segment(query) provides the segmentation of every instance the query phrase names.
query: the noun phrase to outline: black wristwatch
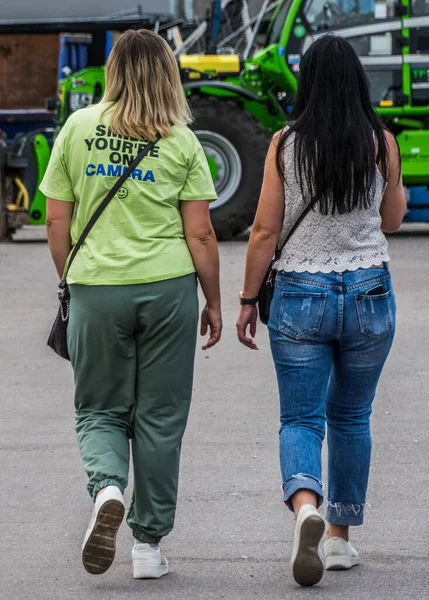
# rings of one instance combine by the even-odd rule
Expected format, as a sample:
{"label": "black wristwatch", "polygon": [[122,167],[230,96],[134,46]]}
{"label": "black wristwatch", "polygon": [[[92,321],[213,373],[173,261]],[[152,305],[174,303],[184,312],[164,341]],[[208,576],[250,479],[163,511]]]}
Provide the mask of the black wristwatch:
{"label": "black wristwatch", "polygon": [[249,299],[244,297],[242,290],[240,293],[240,303],[242,306],[251,305],[253,305],[252,306],[257,304],[259,300],[259,296]]}

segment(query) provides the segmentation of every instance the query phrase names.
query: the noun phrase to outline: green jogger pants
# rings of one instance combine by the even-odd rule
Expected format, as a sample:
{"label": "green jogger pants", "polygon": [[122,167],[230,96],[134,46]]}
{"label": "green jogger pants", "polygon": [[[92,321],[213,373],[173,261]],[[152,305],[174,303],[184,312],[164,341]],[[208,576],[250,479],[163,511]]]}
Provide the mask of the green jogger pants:
{"label": "green jogger pants", "polygon": [[148,543],[156,543],[173,529],[176,506],[180,452],[191,400],[198,316],[197,284],[195,274],[165,281],[136,285],[112,286],[94,286],[70,285],[70,317],[68,331],[68,346],[75,377],[76,432],[85,469],[89,477],[88,490],[94,500],[100,489],[108,485],[117,485],[123,492],[128,482],[130,443],[131,438],[134,473],[134,493],[127,520],[136,539]]}

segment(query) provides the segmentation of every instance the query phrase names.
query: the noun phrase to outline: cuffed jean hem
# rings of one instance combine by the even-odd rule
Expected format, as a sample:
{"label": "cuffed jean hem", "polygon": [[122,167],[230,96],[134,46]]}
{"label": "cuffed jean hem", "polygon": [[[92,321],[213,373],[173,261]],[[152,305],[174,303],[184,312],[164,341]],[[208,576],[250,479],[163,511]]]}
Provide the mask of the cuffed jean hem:
{"label": "cuffed jean hem", "polygon": [[359,504],[335,502],[328,500],[328,505],[326,518],[327,522],[333,525],[346,526],[358,526],[363,524],[366,505],[365,503]]}
{"label": "cuffed jean hem", "polygon": [[95,503],[98,492],[102,489],[106,487],[111,485],[115,486],[119,488],[122,494],[124,494],[125,486],[126,488],[126,483],[122,479],[118,478],[105,478],[99,482],[93,483],[89,483],[87,487],[90,495]]}
{"label": "cuffed jean hem", "polygon": [[323,502],[323,483],[319,480],[311,475],[300,473],[293,476],[283,484],[284,502],[293,513],[293,507],[290,499],[298,490],[309,490],[315,492],[317,496],[317,508],[319,508]]}
{"label": "cuffed jean hem", "polygon": [[133,532],[134,539],[140,542],[144,543],[155,544],[159,544],[163,536],[158,537],[156,536],[152,536],[144,532],[143,529],[133,524],[131,528]]}

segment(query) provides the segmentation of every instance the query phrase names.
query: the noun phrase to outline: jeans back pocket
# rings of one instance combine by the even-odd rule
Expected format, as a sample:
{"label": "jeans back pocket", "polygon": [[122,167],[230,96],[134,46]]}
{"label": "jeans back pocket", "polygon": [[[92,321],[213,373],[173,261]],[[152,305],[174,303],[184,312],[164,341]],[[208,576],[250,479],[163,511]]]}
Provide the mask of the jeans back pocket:
{"label": "jeans back pocket", "polygon": [[319,332],[321,325],[325,309],[327,297],[327,293],[282,292],[278,327],[279,331],[296,340],[300,340],[315,333]]}
{"label": "jeans back pocket", "polygon": [[355,294],[355,300],[361,333],[375,339],[382,339],[388,335],[393,331],[395,324],[395,312],[393,298],[390,290],[385,293],[378,295],[369,295]]}

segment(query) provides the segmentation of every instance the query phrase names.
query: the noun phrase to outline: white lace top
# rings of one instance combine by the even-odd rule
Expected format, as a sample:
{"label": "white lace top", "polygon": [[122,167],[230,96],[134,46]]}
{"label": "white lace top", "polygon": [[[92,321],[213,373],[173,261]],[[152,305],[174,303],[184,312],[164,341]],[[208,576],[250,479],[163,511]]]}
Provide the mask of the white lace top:
{"label": "white lace top", "polygon": [[[324,216],[317,208],[308,213],[284,248],[280,259],[274,267],[281,271],[292,272],[340,272],[362,268],[366,268],[389,261],[387,240],[381,230],[380,207],[386,185],[383,178],[375,164],[376,174],[374,200],[369,209],[356,209],[349,213]],[[282,243],[310,199],[303,198],[298,180],[295,176],[294,159],[294,133],[287,140],[284,153],[285,169],[285,212],[280,241]]]}

